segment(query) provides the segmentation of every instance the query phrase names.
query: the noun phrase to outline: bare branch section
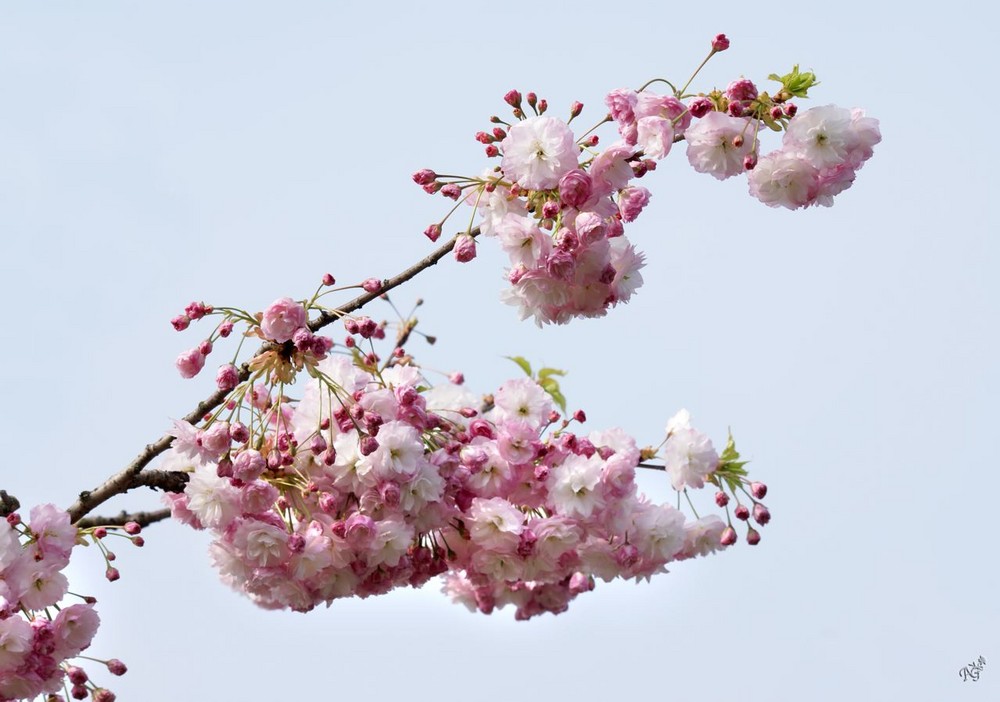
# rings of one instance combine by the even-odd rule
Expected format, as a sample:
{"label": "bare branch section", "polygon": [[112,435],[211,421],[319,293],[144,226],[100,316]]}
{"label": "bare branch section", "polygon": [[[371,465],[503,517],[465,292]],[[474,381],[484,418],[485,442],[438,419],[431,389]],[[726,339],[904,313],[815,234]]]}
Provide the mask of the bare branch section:
{"label": "bare branch section", "polygon": [[78,528],[89,528],[101,526],[122,526],[129,522],[134,522],[143,527],[169,518],[171,513],[169,508],[155,511],[131,513],[124,511],[114,517],[103,517],[99,516],[83,518],[75,523]]}
{"label": "bare branch section", "polygon": [[[81,492],[77,500],[68,510],[72,521],[77,523],[95,508],[112,497],[144,484],[135,480],[147,465],[170,446],[174,437],[169,434],[165,434],[156,441],[147,445],[127,466],[92,490]],[[374,299],[408,281],[424,270],[434,265],[453,249],[459,237],[467,233],[463,232],[453,238],[424,258],[394,277],[384,280],[382,288],[378,292],[362,294],[331,312],[324,311],[308,325],[311,331],[316,331],[363,307]],[[216,408],[220,406],[229,392],[218,390],[201,402],[189,413],[182,418],[193,425]],[[251,375],[249,361],[239,367],[239,382],[245,382]],[[273,349],[275,345],[269,342],[261,345],[251,358]],[[468,233],[474,237],[479,235],[480,230],[477,226]]]}

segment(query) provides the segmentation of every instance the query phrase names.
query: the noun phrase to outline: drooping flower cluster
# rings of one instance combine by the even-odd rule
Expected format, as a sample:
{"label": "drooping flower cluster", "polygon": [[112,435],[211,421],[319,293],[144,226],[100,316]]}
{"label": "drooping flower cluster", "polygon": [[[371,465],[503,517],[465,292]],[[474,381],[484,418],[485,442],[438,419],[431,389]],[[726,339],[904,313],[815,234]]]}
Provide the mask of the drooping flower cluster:
{"label": "drooping flower cluster", "polygon": [[[31,508],[29,524],[24,524],[16,511],[0,522],[0,702],[32,698],[44,694],[54,695],[49,699],[63,699],[56,694],[69,682],[73,699],[93,698],[97,702],[113,702],[114,696],[108,689],[94,686],[82,668],[68,662],[89,647],[100,622],[90,597],[81,603],[59,606],[68,589],[68,582],[62,570],[68,565],[72,549],[78,541],[78,530],[70,524],[69,514],[48,503]],[[110,672],[121,676],[126,668],[119,660],[113,659],[105,662]]]}
{"label": "drooping flower cluster", "polygon": [[[199,427],[178,420],[166,465],[192,473],[185,492],[167,497],[176,518],[191,526],[215,532],[211,556],[224,581],[263,607],[306,610],[341,597],[377,595],[399,586],[416,586],[447,572],[446,588],[454,598],[485,612],[510,603],[522,619],[545,611],[560,612],[574,596],[593,587],[594,579],[649,578],[670,562],[722,549],[726,523],[714,516],[690,521],[673,506],[654,504],[637,492],[633,476],[641,460],[657,455],[640,449],[621,429],[580,435],[568,430],[572,422],[586,419],[581,411],[568,421],[556,413],[552,398],[532,377],[509,381],[485,401],[453,382],[432,387],[418,368],[394,355],[388,364],[356,352],[351,356],[335,354],[308,368],[311,377],[298,402],[287,397],[281,379],[235,387],[226,411]],[[663,450],[664,467],[676,489],[697,488],[726,476],[743,485],[741,466],[718,454],[682,413],[671,422]],[[361,334],[367,322],[347,319],[344,326]]]}
{"label": "drooping flower cluster", "polygon": [[[599,152],[593,128],[578,138],[569,126],[584,107],[578,101],[572,105],[568,122],[548,115],[546,101],[511,90],[505,97],[516,121],[508,123],[495,116],[490,119],[496,128],[476,135],[490,158],[500,158],[500,164],[480,177],[442,176],[427,168],[412,176],[426,191],[473,204],[482,216],[479,232],[497,238],[510,260],[503,300],[518,309],[522,319],[533,318],[537,324],[564,323],[575,317],[599,317],[620,302],[627,302],[641,284],[644,259],[624,234],[624,224],[635,220],[651,200],[649,190],[633,182],[655,168],[677,141],[686,140],[688,161],[695,170],[722,180],[749,171],[750,193],[770,206],[801,207],[832,204],[833,197],[847,188],[880,139],[877,121],[861,112],[830,106],[798,114],[792,97],[804,97],[816,83],[814,74],[799,71],[797,66],[786,76],[769,76],[782,84],[773,98],[745,77],[732,82],[726,90],[694,95],[673,87],[673,95],[660,95],[647,88],[614,90],[606,96],[607,120],[616,122],[620,139]],[[477,255],[472,228],[459,236],[454,249],[457,260],[467,262]],[[781,149],[759,158],[761,132],[786,130]],[[729,47],[728,39],[722,34],[713,39],[711,55]],[[443,221],[430,225],[424,233],[434,241],[442,234]]]}

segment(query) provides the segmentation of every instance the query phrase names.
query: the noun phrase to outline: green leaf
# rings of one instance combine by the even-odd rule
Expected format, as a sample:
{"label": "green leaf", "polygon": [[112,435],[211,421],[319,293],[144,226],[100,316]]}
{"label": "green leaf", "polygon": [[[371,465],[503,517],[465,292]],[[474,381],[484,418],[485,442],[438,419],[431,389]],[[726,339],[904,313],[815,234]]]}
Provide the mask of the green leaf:
{"label": "green leaf", "polygon": [[504,358],[512,361],[518,365],[526,374],[529,378],[534,376],[533,375],[532,369],[530,364],[527,360],[522,357],[518,356],[512,357],[508,356]]}
{"label": "green leaf", "polygon": [[807,97],[808,90],[814,86],[819,84],[814,73],[810,71],[806,72],[801,72],[797,63],[790,73],[780,76],[772,74],[767,77],[771,80],[779,81],[783,86],[782,91],[792,96],[803,98]]}
{"label": "green leaf", "polygon": [[541,368],[538,373],[538,379],[544,379],[554,375],[560,376],[561,377],[566,375],[566,371],[558,369],[552,368]]}

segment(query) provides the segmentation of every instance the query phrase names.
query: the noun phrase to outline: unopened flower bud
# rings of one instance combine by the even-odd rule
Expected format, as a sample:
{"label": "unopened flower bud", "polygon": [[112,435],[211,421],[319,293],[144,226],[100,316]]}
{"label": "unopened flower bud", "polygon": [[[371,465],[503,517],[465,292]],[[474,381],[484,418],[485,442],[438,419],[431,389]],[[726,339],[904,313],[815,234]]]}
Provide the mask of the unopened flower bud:
{"label": "unopened flower bud", "polygon": [[586,422],[586,413],[581,409],[579,409],[574,412],[573,417],[576,421],[582,423]]}
{"label": "unopened flower bud", "polygon": [[369,436],[363,436],[359,443],[359,451],[362,456],[367,456],[373,453],[377,450],[379,445],[377,440],[373,437]]}
{"label": "unopened flower bud", "polygon": [[461,196],[462,190],[457,184],[449,184],[442,187],[440,191],[442,195],[457,201]]}
{"label": "unopened flower bud", "polygon": [[246,425],[240,422],[235,422],[230,425],[230,436],[235,443],[242,444],[250,439],[250,433]]}
{"label": "unopened flower bud", "polygon": [[494,136],[488,133],[482,131],[476,132],[475,139],[483,144],[492,144],[495,140]]}
{"label": "unopened flower bud", "polygon": [[758,162],[758,158],[756,152],[751,152],[744,157],[743,161],[743,165],[745,170],[753,170],[756,166]]}
{"label": "unopened flower bud", "polygon": [[767,493],[767,487],[765,483],[759,482],[752,482],[750,485],[750,490],[753,497],[759,500],[764,498]]}
{"label": "unopened flower bud", "polygon": [[713,110],[713,104],[709,98],[705,97],[697,97],[689,103],[688,108],[691,114],[696,118],[701,118]]}
{"label": "unopened flower bud", "polygon": [[517,108],[521,105],[522,98],[521,94],[516,90],[509,90],[504,96],[504,101],[511,106]]}
{"label": "unopened flower bud", "polygon": [[126,533],[130,535],[138,535],[141,531],[141,525],[133,521],[131,521],[124,524],[123,528]]}
{"label": "unopened flower bud", "polygon": [[175,366],[182,377],[187,379],[192,378],[199,373],[204,366],[205,360],[205,356],[198,348],[194,348],[179,355],[175,362]]}
{"label": "unopened flower bud", "polygon": [[715,496],[715,501],[717,505],[721,508],[726,506],[729,502],[730,498],[726,493],[722,491],[718,491]]}
{"label": "unopened flower bud", "polygon": [[236,387],[239,383],[239,372],[233,364],[227,364],[220,367],[217,372],[216,381],[217,387],[226,393]]}
{"label": "unopened flower bud", "polygon": [[742,146],[744,142],[744,136],[737,134],[732,138],[731,142],[733,147],[738,148]]}
{"label": "unopened flower bud", "polygon": [[475,240],[471,235],[463,234],[456,241],[454,248],[454,255],[456,260],[463,263],[470,261],[476,257],[476,244]]}
{"label": "unopened flower bud", "polygon": [[776,105],[772,107],[769,111],[769,115],[773,120],[777,120],[785,116],[781,107]]}
{"label": "unopened flower bud", "polygon": [[751,527],[750,526],[746,539],[748,544],[753,545],[759,544],[761,537],[758,531]]}
{"label": "unopened flower bud", "polygon": [[720,544],[724,546],[729,546],[735,543],[738,538],[736,531],[733,527],[729,526],[724,529],[720,537]]}
{"label": "unopened flower bud", "polygon": [[144,546],[145,542],[143,537],[139,536],[134,536],[131,540],[134,546],[140,548]]}
{"label": "unopened flower bud", "polygon": [[203,303],[199,302],[190,302],[185,309],[185,314],[192,320],[197,320],[203,318],[209,309]]}
{"label": "unopened flower bud", "polygon": [[106,527],[97,527],[93,532],[93,536],[98,539],[102,539],[106,537],[108,533]]}
{"label": "unopened flower bud", "polygon": [[464,382],[464,375],[460,372],[452,372],[448,377],[450,382],[457,385],[462,385]]}
{"label": "unopened flower bud", "polygon": [[171,324],[176,331],[182,331],[188,328],[189,324],[190,326],[191,319],[185,315],[180,315],[175,317],[171,320]]}
{"label": "unopened flower bud", "polygon": [[574,101],[571,106],[570,113],[570,117],[574,119],[576,117],[582,112],[583,106],[582,102]]}
{"label": "unopened flower bud", "polygon": [[537,95],[533,92],[529,92],[526,96],[527,101],[530,106],[535,107],[538,101]]}
{"label": "unopened flower bud", "polygon": [[218,331],[221,338],[227,338],[231,333],[234,327],[233,321],[227,320],[220,325]]}
{"label": "unopened flower bud", "polygon": [[199,350],[202,354],[206,356],[210,354],[213,349],[213,345],[211,341],[205,339],[199,346]]}
{"label": "unopened flower bud", "polygon": [[753,517],[756,522],[761,525],[765,525],[770,521],[771,517],[769,510],[761,503],[755,503],[753,510]]}
{"label": "unopened flower bud", "polygon": [[485,152],[488,157],[492,158],[498,156],[500,152],[497,146],[492,143],[485,148]]}
{"label": "unopened flower bud", "polygon": [[797,112],[797,106],[793,103],[788,103],[784,105],[784,111],[787,117],[791,118],[794,117]]}
{"label": "unopened flower bud", "polygon": [[67,677],[73,685],[84,685],[89,679],[86,671],[79,667],[70,665],[65,668]]}
{"label": "unopened flower bud", "polygon": [[421,169],[413,174],[412,178],[415,183],[422,186],[432,183],[436,180],[437,176],[435,172],[429,169]]}
{"label": "unopened flower bud", "polygon": [[[120,572],[116,568],[109,566],[106,571],[105,575],[108,581],[112,582],[117,581],[120,577]],[[108,553],[109,561],[110,559],[111,553]]]}
{"label": "unopened flower bud", "polygon": [[750,515],[749,509],[745,505],[739,504],[734,511],[735,516],[739,519],[744,521],[748,519]]}
{"label": "unopened flower bud", "polygon": [[725,34],[718,34],[712,40],[711,44],[713,51],[718,52],[727,50],[730,46],[730,41]]}
{"label": "unopened flower bud", "polygon": [[546,99],[542,99],[538,101],[537,107],[537,111],[541,114],[546,113],[548,105]]}

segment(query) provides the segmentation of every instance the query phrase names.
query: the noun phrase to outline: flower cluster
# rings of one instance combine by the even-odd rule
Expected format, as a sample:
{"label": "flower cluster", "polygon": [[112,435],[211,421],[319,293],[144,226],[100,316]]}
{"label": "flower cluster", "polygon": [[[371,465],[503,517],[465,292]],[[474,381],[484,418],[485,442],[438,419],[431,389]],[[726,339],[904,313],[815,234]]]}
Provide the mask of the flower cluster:
{"label": "flower cluster", "polygon": [[[749,171],[750,193],[770,206],[801,207],[832,204],[833,196],[851,186],[856,172],[880,140],[877,121],[859,111],[833,107],[818,108],[799,114],[792,97],[805,97],[816,81],[814,75],[796,68],[786,76],[769,76],[782,84],[773,98],[745,77],[734,81],[724,91],[693,95],[670,84],[674,94],[659,94],[648,89],[654,80],[639,90],[617,89],[606,95],[607,118],[617,125],[620,139],[599,152],[594,127],[578,138],[569,126],[584,106],[574,102],[567,122],[547,114],[547,101],[512,90],[505,96],[516,121],[509,123],[495,116],[490,119],[496,128],[476,135],[489,157],[501,159],[499,164],[480,177],[441,175],[424,168],[412,176],[427,192],[474,205],[482,217],[478,232],[497,239],[510,260],[503,300],[518,309],[522,319],[533,318],[537,324],[564,323],[575,317],[599,317],[620,302],[627,302],[641,283],[644,258],[624,235],[624,224],[634,221],[650,201],[650,190],[635,183],[669,154],[675,141],[686,140],[688,161],[695,170],[722,180]],[[476,254],[473,229],[458,236],[454,251],[458,261],[470,261]],[[761,132],[786,130],[781,149],[759,158]],[[719,34],[713,41],[710,56],[729,47],[729,39]],[[434,241],[442,234],[443,221],[430,225],[424,233]]]}
{"label": "flower cluster", "polygon": [[[68,581],[62,571],[69,562],[70,554],[78,539],[78,530],[72,526],[67,513],[50,504],[33,507],[26,525],[15,511],[0,522],[0,702],[32,698],[47,693],[51,700],[64,699],[57,694],[69,681],[71,698],[83,699],[89,696],[97,702],[113,702],[116,696],[108,690],[94,685],[82,668],[67,662],[88,648],[100,624],[92,598],[84,598],[84,602],[65,606],[57,605],[67,593]],[[126,671],[120,660],[112,659],[104,662],[112,674],[121,675]]]}
{"label": "flower cluster", "polygon": [[[716,516],[689,521],[675,506],[653,504],[637,491],[633,476],[641,461],[656,457],[656,450],[641,451],[621,429],[580,435],[569,430],[572,423],[586,420],[582,411],[565,420],[556,412],[552,396],[532,377],[508,381],[493,395],[482,399],[454,382],[432,387],[418,368],[396,356],[384,364],[355,350],[353,356],[335,354],[307,369],[312,377],[297,401],[286,396],[282,382],[236,387],[226,413],[217,415],[200,427],[176,421],[167,466],[192,473],[184,493],[167,496],[174,517],[192,527],[214,531],[211,556],[224,581],[263,607],[304,611],[341,597],[377,595],[399,586],[416,586],[447,572],[446,588],[454,598],[485,612],[512,602],[520,619],[546,611],[561,612],[575,595],[593,588],[594,578],[650,578],[671,561],[707,554],[728,545],[723,537],[728,525]],[[696,489],[730,474],[738,487],[744,480],[682,413],[671,421],[663,448],[663,466],[676,490]],[[347,319],[344,325],[362,335],[372,325]]]}

